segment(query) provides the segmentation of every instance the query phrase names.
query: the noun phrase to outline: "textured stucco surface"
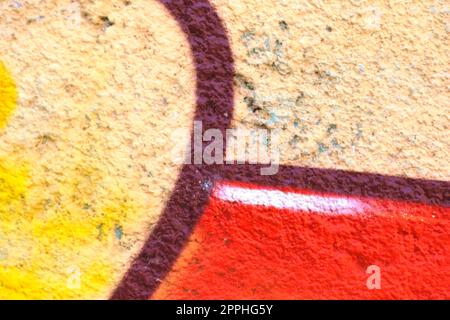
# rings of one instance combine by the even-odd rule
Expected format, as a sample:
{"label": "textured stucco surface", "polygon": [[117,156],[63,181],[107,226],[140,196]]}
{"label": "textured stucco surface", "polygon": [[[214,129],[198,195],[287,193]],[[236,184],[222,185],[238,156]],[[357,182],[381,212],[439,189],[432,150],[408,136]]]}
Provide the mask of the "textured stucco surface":
{"label": "textured stucco surface", "polygon": [[[158,1],[111,1],[1,0],[0,5],[0,59],[6,69],[0,68],[0,83],[14,79],[18,96],[15,112],[10,116],[12,107],[0,105],[0,298],[108,298],[159,217],[174,185],[180,167],[172,163],[170,135],[175,128],[190,126],[195,108],[195,73],[188,42],[176,22]],[[426,179],[449,180],[449,54],[448,35],[450,31],[449,9],[447,1],[237,1],[211,1],[227,29],[235,61],[235,105],[233,127],[281,129],[281,164],[367,172]]]}
{"label": "textured stucco surface", "polygon": [[443,1],[233,1],[220,1],[216,4],[230,32],[236,59],[236,70],[247,82],[237,81],[235,126],[281,128],[281,158],[283,163],[315,167],[336,168],[387,174],[449,180],[449,88],[448,3]]}
{"label": "textured stucco surface", "polygon": [[[153,299],[363,299],[444,299],[450,297],[448,290],[450,279],[450,260],[445,252],[450,245],[450,237],[445,236],[449,226],[449,210],[399,201],[364,198],[364,214],[358,217],[359,198],[345,197],[338,198],[341,203],[353,203],[345,210],[347,214],[339,214],[337,207],[327,206],[325,199],[335,204],[334,198],[316,198],[308,192],[293,188],[285,188],[268,191],[259,185],[245,184],[224,185],[219,183],[213,193],[212,198],[191,235],[186,246],[165,280],[152,295]],[[282,189],[286,194],[299,196],[304,200],[297,203],[299,207],[284,205],[290,201],[272,201],[273,206],[253,206],[248,204],[256,199],[261,203],[277,196]],[[368,277],[366,270],[369,265],[377,265],[381,271],[381,290],[368,290],[366,283]],[[229,188],[240,190],[240,195],[250,201],[239,203],[230,197]],[[245,193],[261,191],[261,197],[246,197]],[[235,200],[239,195],[235,193]]]}
{"label": "textured stucco surface", "polygon": [[[190,123],[194,107],[194,73],[191,66],[189,49],[177,25],[156,1],[135,1],[131,7],[121,3],[114,6],[108,1],[84,2],[81,6],[83,17],[79,27],[66,20],[74,15],[64,13],[70,1],[24,1],[18,10],[9,2],[3,2],[0,20],[2,59],[14,77],[19,95],[16,111],[1,133],[0,152],[2,184],[7,194],[0,197],[0,239],[2,251],[0,274],[0,296],[15,298],[61,298],[65,297],[106,298],[126,270],[131,256],[138,250],[157,219],[177,175],[177,168],[170,160],[169,135],[181,123]],[[74,282],[79,274],[81,281],[79,289],[68,288],[66,283]],[[102,16],[108,16],[114,23],[113,27],[105,27]]]}

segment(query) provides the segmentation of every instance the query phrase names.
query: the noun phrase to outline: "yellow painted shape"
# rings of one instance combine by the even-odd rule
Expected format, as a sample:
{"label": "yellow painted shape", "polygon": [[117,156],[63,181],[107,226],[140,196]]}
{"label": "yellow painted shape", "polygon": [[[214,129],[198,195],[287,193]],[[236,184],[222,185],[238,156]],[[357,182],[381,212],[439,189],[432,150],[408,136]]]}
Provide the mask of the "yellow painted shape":
{"label": "yellow painted shape", "polygon": [[5,126],[9,117],[14,110],[16,106],[17,96],[17,92],[15,84],[13,79],[3,63],[0,60],[0,129]]}
{"label": "yellow painted shape", "polygon": [[[117,267],[110,260],[110,252],[104,249],[117,247],[118,241],[115,228],[128,228],[125,219],[143,211],[122,188],[111,187],[108,199],[98,199],[98,205],[89,205],[94,199],[90,196],[96,193],[95,186],[88,187],[77,193],[74,191],[80,183],[80,177],[75,173],[66,177],[65,187],[60,192],[71,197],[77,197],[84,206],[63,204],[53,197],[46,202],[43,195],[35,196],[32,192],[32,170],[27,165],[7,159],[0,159],[0,299],[76,299],[84,297],[97,298],[106,295],[113,284],[113,279],[111,275],[118,272]],[[91,178],[98,174],[93,169]]]}
{"label": "yellow painted shape", "polygon": [[18,165],[11,160],[5,159],[0,158],[0,213],[8,207],[14,202],[20,201],[21,197],[23,197],[26,189],[27,171],[26,167],[23,165]]}
{"label": "yellow painted shape", "polygon": [[[21,10],[5,7],[0,13],[2,58],[12,73],[20,91],[20,116],[11,117],[6,128],[0,128],[0,175],[5,177],[0,188],[3,192],[0,204],[0,299],[105,299],[111,295],[158,220],[177,178],[179,166],[171,161],[171,144],[167,143],[174,129],[191,123],[195,108],[195,72],[187,42],[177,24],[159,1],[135,0],[132,5],[120,5],[106,1],[82,1],[70,7],[57,0],[49,0],[44,3],[24,6]],[[66,16],[79,7],[84,16],[79,24],[69,22]],[[24,25],[29,18],[38,15],[46,18]],[[114,26],[106,27],[103,19],[104,15],[114,22]]]}
{"label": "yellow painted shape", "polygon": [[[113,274],[121,274],[123,266],[112,263],[108,248],[117,250],[119,240],[115,234],[117,228],[127,228],[126,217],[133,217],[138,220],[143,211],[123,188],[116,186],[108,188],[107,196],[99,198],[97,185],[106,173],[105,169],[100,169],[83,164],[88,160],[82,156],[76,158],[73,170],[67,170],[57,194],[48,194],[36,185],[37,178],[46,174],[35,168],[36,162],[31,159],[29,164],[22,160],[24,156],[12,151],[0,157],[0,299],[59,299],[98,298],[107,296],[114,285]],[[0,60],[0,129],[4,129],[16,106],[18,95],[14,79]]]}

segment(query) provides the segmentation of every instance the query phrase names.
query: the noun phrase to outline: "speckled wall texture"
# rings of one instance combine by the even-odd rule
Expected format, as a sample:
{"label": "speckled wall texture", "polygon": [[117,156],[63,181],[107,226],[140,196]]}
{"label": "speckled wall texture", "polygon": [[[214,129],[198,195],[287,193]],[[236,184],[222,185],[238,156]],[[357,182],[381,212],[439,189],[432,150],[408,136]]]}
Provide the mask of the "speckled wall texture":
{"label": "speckled wall texture", "polygon": [[[449,182],[450,178],[450,79],[450,4],[443,0],[329,0],[126,0],[0,0],[0,299],[208,298],[450,298]],[[264,129],[278,131],[279,172],[272,176],[261,177],[258,164],[228,165],[181,165],[173,162],[173,131],[191,127],[194,120],[203,120],[206,128]],[[366,269],[372,264],[380,267],[384,288],[368,289]],[[191,137],[188,130],[178,143],[184,147]],[[230,151],[227,156],[236,160],[240,157]],[[255,200],[261,193],[264,201]]]}

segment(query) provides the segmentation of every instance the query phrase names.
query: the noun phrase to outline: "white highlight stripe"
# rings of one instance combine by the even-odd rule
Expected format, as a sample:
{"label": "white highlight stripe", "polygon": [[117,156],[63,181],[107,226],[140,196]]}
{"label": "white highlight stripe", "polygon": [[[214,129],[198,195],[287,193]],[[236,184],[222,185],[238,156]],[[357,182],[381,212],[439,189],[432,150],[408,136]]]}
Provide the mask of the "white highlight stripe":
{"label": "white highlight stripe", "polygon": [[351,215],[363,213],[364,205],[362,202],[355,199],[325,196],[300,194],[299,193],[285,192],[279,190],[261,189],[253,189],[221,184],[214,189],[214,196],[219,199],[224,201],[233,202],[250,205],[257,205],[282,209],[286,209],[306,211],[310,211],[321,214],[334,215]]}

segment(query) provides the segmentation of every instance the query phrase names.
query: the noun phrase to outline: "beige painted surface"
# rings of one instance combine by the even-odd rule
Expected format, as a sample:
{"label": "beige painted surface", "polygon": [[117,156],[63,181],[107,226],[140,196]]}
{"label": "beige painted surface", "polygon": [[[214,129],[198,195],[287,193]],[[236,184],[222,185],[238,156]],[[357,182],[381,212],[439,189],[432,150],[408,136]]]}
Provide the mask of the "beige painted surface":
{"label": "beige painted surface", "polygon": [[[178,124],[191,122],[194,105],[195,80],[188,46],[176,23],[157,1],[135,1],[132,6],[121,5],[116,8],[107,1],[84,2],[81,7],[84,17],[79,26],[70,18],[74,15],[66,12],[69,1],[27,1],[20,10],[3,5],[0,19],[2,59],[15,78],[19,94],[17,110],[0,136],[1,170],[11,172],[11,162],[15,162],[14,167],[26,167],[23,172],[26,187],[21,200],[12,204],[13,191],[9,197],[0,198],[0,245],[5,251],[0,270],[0,296],[16,298],[106,297],[126,270],[131,256],[138,251],[161,211],[177,176],[177,166],[171,163],[169,137]],[[115,26],[107,28],[99,16],[109,16]],[[17,183],[11,178],[5,189]],[[79,274],[81,278],[79,289],[76,278]]]}
{"label": "beige painted surface", "polygon": [[450,86],[449,35],[450,30],[449,3],[445,1],[230,1],[218,1],[217,6],[230,31],[239,75],[251,84],[252,90],[240,80],[237,84],[235,127],[281,128],[281,158],[283,163],[305,166],[342,169],[432,179],[448,180],[450,176],[449,154],[450,140],[449,128]]}

